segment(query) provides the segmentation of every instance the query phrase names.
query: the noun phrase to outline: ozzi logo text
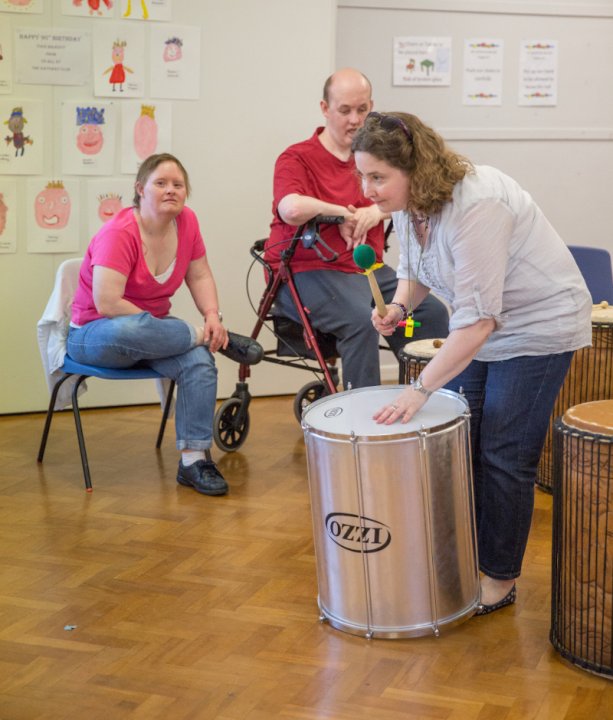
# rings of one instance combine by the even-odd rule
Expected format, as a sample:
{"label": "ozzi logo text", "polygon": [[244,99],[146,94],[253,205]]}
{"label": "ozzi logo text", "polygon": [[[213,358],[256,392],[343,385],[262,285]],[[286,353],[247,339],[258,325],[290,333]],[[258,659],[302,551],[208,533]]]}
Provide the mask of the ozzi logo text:
{"label": "ozzi logo text", "polygon": [[381,551],[391,543],[391,533],[389,527],[376,520],[350,513],[329,513],[325,520],[326,531],[331,540],[343,548],[353,552],[368,553]]}

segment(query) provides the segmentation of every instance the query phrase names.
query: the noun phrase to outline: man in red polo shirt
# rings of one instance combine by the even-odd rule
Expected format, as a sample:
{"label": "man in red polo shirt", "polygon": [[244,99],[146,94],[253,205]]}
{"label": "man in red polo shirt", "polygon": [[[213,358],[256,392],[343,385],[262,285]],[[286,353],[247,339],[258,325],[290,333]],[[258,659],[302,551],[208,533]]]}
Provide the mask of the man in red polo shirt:
{"label": "man in red polo shirt", "polygon": [[[344,388],[349,382],[353,388],[380,385],[379,336],[370,322],[372,297],[367,279],[358,269],[353,259],[353,248],[360,243],[368,243],[375,251],[377,262],[382,262],[384,242],[384,215],[363,196],[351,149],[353,137],[373,107],[371,83],[356,69],[347,68],[336,71],[325,83],[321,109],[327,124],[318,128],[309,140],[291,146],[281,154],[275,165],[274,180],[273,218],[270,236],[266,244],[265,260],[276,270],[281,254],[298,227],[318,214],[344,216],[343,225],[321,225],[320,236],[339,256],[334,262],[324,263],[314,251],[299,244],[292,263],[295,280],[303,305],[309,309],[313,327],[336,337],[337,350],[341,356]],[[448,312],[443,303],[430,294],[415,311],[414,318],[423,324],[416,329],[413,338],[446,337],[448,333]],[[386,265],[375,271],[385,302],[391,301],[397,284],[395,271]],[[300,321],[286,285],[282,286],[275,302],[275,313]],[[401,330],[386,339],[396,354],[408,342]]]}

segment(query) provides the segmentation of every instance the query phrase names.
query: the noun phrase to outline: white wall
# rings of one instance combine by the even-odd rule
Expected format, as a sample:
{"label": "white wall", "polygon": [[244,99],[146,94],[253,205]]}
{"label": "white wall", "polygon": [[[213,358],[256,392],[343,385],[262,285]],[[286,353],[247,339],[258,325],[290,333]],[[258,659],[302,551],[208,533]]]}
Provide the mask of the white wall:
{"label": "white wall", "polygon": [[[320,117],[318,105],[323,82],[333,69],[335,26],[335,0],[174,0],[172,23],[201,26],[202,34],[201,98],[197,101],[173,101],[173,152],[187,165],[194,190],[189,204],[197,211],[219,287],[227,327],[249,334],[256,318],[248,305],[244,283],[250,259],[248,250],[253,240],[267,235],[271,215],[272,173],[275,158],[288,145],[311,134]],[[44,409],[49,401],[36,340],[36,325],[51,291],[56,268],[69,255],[40,255],[25,253],[25,177],[17,177],[20,229],[17,254],[0,254],[0,368],[0,414]],[[46,102],[45,175],[61,175],[58,116],[62,99],[90,97],[77,88],[14,85],[13,98],[41,98]],[[155,401],[153,382],[116,383],[92,381],[83,405],[107,405]],[[249,385],[255,394],[292,392],[308,380],[298,373],[261,364],[255,368]],[[93,20],[61,16],[59,0],[47,1],[43,15],[0,14],[0,22],[10,21],[13,27],[31,26],[96,28]],[[230,395],[236,382],[238,365],[220,357],[219,397]],[[186,293],[173,304],[176,314],[195,319]],[[256,269],[251,291],[258,300],[262,289],[261,272]],[[81,255],[89,242],[86,222],[83,218]]]}
{"label": "white wall", "polygon": [[[372,80],[376,110],[413,112],[439,131],[453,147],[477,163],[493,165],[515,178],[531,193],[567,244],[605,247],[613,256],[613,225],[609,219],[613,201],[613,86],[610,75],[613,67],[613,2],[529,2],[514,0],[339,0],[337,20],[337,66],[357,66]],[[452,79],[450,87],[392,87],[392,46],[394,36],[443,36],[452,38]],[[503,104],[499,107],[471,107],[462,105],[462,67],[464,39],[482,37],[504,39]],[[558,57],[559,69],[558,104],[554,107],[521,107],[517,104],[519,41],[527,39],[554,39],[559,41]],[[381,363],[389,363],[382,375],[390,379],[396,376],[395,365],[383,354]]]}
{"label": "white wall", "polygon": [[[202,27],[201,100],[173,102],[173,151],[188,165],[194,190],[191,203],[199,215],[220,290],[222,308],[230,329],[249,334],[255,321],[244,290],[251,242],[269,232],[273,161],[286,146],[308,136],[321,119],[318,106],[323,80],[336,67],[351,65],[362,69],[372,79],[377,109],[415,111],[476,162],[494,164],[518,179],[533,195],[569,244],[594,244],[613,250],[609,209],[612,205],[613,129],[613,86],[609,77],[613,63],[613,2],[527,2],[516,0],[317,0],[175,0],[173,22]],[[28,255],[25,251],[25,178],[17,177],[21,234],[16,255],[0,255],[0,414],[43,409],[48,401],[34,329],[49,295],[57,266],[67,255]],[[395,88],[391,86],[392,37],[411,34],[451,35],[453,39],[453,76],[450,88]],[[461,105],[461,51],[463,39],[484,34],[505,38],[504,101],[502,108],[469,108]],[[516,103],[517,40],[540,35],[560,40],[559,105],[554,108],[519,108]],[[14,98],[41,98],[48,104],[45,175],[60,175],[59,110],[62,99],[84,97],[77,88],[14,86]],[[154,401],[153,383],[92,383],[83,404],[98,405]],[[254,368],[249,387],[255,395],[294,392],[311,376],[262,363]],[[0,13],[0,23],[8,20],[15,26],[91,27],[90,20],[61,16],[59,0],[48,0],[42,17]],[[239,366],[220,357],[219,397],[231,395]],[[188,298],[183,293],[174,305],[178,314],[194,318]],[[263,286],[259,266],[252,274],[251,294],[257,302]],[[81,255],[89,241],[84,220]]]}
{"label": "white wall", "polygon": [[[478,163],[495,165],[512,175],[531,192],[568,244],[597,245],[613,251],[613,230],[609,218],[613,195],[613,85],[610,78],[613,65],[613,2],[527,3],[522,0],[489,0],[485,2],[458,0],[339,0],[337,27],[337,64],[359,66],[373,81],[376,109],[413,112],[438,130],[456,148]],[[449,87],[392,87],[392,43],[395,35],[439,35],[452,37],[452,81]],[[503,104],[499,107],[472,107],[461,105],[463,40],[472,37],[492,37],[504,39]],[[517,103],[519,40],[549,38],[559,40],[559,70],[558,103],[555,107],[520,107]]]}

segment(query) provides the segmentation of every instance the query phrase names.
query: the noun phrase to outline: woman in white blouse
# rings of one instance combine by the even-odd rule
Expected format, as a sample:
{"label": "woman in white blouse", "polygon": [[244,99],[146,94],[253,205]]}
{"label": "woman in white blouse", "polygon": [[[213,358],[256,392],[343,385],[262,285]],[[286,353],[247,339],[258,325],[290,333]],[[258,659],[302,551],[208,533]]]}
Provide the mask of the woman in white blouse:
{"label": "woman in white blouse", "polygon": [[407,422],[437,389],[444,387],[457,391],[462,387],[471,410],[471,428],[481,584],[481,602],[477,614],[486,614],[513,603],[531,522],[536,471],[554,403],[575,350],[591,344],[591,298],[579,270],[564,243],[527,192],[512,179],[492,167],[476,166],[447,147],[441,136],[412,115],[401,113],[370,113],[352,145],[365,196],[392,216],[400,247],[397,290],[384,318],[373,312],[373,324],[382,335],[390,335],[400,320],[407,319],[431,289],[449,303],[451,310],[449,337],[415,382],[374,415],[379,423]]}

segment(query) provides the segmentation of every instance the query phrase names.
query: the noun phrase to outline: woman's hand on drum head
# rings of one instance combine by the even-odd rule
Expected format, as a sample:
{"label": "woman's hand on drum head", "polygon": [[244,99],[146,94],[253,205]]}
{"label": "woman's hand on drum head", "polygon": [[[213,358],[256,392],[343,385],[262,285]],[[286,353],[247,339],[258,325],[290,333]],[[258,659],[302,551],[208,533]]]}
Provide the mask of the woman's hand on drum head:
{"label": "woman's hand on drum head", "polygon": [[426,396],[412,390],[408,389],[400,395],[396,397],[392,403],[385,406],[375,413],[373,418],[377,423],[389,425],[398,421],[405,423],[411,419],[425,403],[427,399]]}

